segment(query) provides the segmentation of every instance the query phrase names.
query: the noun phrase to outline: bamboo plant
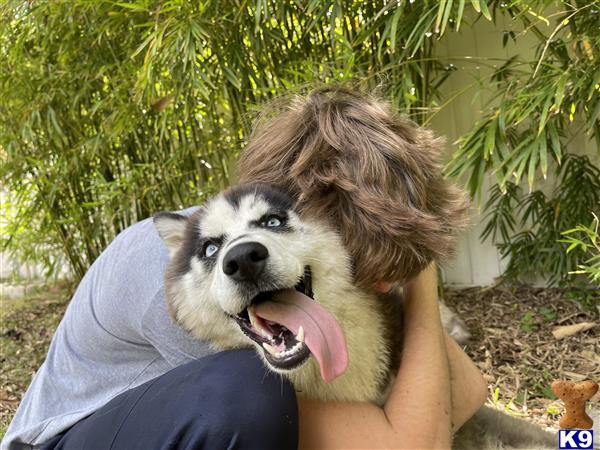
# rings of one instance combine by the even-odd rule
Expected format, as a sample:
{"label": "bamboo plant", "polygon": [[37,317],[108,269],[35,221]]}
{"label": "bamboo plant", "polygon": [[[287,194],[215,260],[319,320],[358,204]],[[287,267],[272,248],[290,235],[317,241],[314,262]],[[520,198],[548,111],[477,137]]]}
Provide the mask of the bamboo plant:
{"label": "bamboo plant", "polygon": [[[466,178],[466,185],[474,197],[480,194],[485,173],[496,174],[498,194],[490,198],[489,237],[495,234],[503,250],[519,261],[526,257],[525,245],[549,245],[555,235],[589,218],[589,201],[599,203],[593,194],[562,213],[561,220],[543,222],[553,233],[532,232],[527,239],[520,237],[524,215],[508,219],[494,214],[501,202],[528,205],[536,192],[535,173],[566,172],[565,164],[575,164],[588,175],[589,188],[595,187],[591,161],[569,157],[568,133],[576,122],[591,136],[598,137],[600,66],[598,62],[598,2],[461,0],[335,1],[258,1],[116,0],[5,0],[0,7],[0,147],[3,160],[0,176],[3,191],[2,246],[19,257],[43,262],[50,270],[62,257],[78,278],[120,230],[162,209],[177,209],[197,203],[232,182],[231,168],[250,131],[253,114],[268,99],[319,83],[351,83],[360,88],[377,89],[416,122],[424,123],[448,101],[441,88],[457,69],[435,53],[439,40],[480,20],[494,22],[498,14],[508,15],[538,36],[539,49],[536,61],[508,60],[492,81],[500,101],[461,140],[447,173]],[[527,265],[534,271],[558,271],[558,280],[582,258],[577,251],[562,254],[566,264]],[[544,19],[557,24],[550,33],[539,25]],[[553,206],[557,194],[534,204]],[[527,179],[531,193],[522,193],[521,179]]]}

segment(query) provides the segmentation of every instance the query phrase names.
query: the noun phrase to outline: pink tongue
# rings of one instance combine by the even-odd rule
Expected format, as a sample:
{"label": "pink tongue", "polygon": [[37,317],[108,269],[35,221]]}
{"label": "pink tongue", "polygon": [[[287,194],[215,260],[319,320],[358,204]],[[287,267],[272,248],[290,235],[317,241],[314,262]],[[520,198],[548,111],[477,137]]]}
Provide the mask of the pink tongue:
{"label": "pink tongue", "polygon": [[309,297],[293,289],[288,289],[275,295],[275,300],[256,305],[254,310],[255,314],[264,319],[279,323],[297,335],[300,325],[305,329],[305,343],[319,363],[321,375],[326,383],[345,373],[348,363],[348,357],[344,335],[338,323],[330,313]]}

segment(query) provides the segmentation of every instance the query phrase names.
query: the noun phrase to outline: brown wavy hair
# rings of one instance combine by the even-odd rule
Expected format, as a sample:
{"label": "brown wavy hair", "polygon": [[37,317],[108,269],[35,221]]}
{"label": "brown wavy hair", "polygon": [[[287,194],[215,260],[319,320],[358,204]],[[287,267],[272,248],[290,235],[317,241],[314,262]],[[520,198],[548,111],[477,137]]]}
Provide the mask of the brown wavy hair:
{"label": "brown wavy hair", "polygon": [[467,202],[462,192],[443,178],[439,160],[444,141],[434,137],[432,133],[397,115],[387,102],[373,96],[341,88],[321,88],[302,96],[295,96],[289,100],[276,102],[263,112],[239,161],[240,182],[267,182],[285,189],[297,200],[300,214],[327,220],[340,234],[353,260],[354,277],[357,284],[367,289],[379,281],[403,281],[415,275],[433,260],[443,260],[453,253],[457,232],[466,225]]}

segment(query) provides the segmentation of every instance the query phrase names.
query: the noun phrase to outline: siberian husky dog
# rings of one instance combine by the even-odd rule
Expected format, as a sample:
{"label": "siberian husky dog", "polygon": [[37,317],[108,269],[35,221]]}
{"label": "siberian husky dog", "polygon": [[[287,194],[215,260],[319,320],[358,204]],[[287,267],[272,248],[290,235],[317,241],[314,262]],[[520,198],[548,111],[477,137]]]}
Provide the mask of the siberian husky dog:
{"label": "siberian husky dog", "polygon": [[[357,288],[353,283],[352,263],[337,233],[326,222],[300,216],[295,212],[292,200],[282,191],[265,184],[248,184],[235,187],[219,195],[190,216],[164,212],[154,216],[154,223],[171,256],[165,276],[165,291],[169,311],[173,319],[194,336],[211,343],[216,350],[255,346],[268,368],[289,378],[296,390],[306,397],[327,400],[362,401],[383,404],[398,363],[402,332],[401,299],[399,295],[383,295]],[[491,409],[483,412],[486,425],[476,424],[466,441],[457,446],[464,448],[518,448],[521,431],[502,446],[489,430],[502,422]],[[520,443],[531,447],[535,439]],[[516,430],[515,425],[510,423],[509,429]],[[491,439],[482,441],[487,433]]]}
{"label": "siberian husky dog", "polygon": [[351,400],[383,403],[392,372],[397,363],[401,322],[400,308],[397,302],[383,301],[379,296],[356,289],[352,282],[352,266],[337,234],[325,223],[298,217],[292,202],[283,192],[263,184],[251,184],[233,188],[218,196],[189,217],[171,213],[160,213],[153,218],[156,226],[172,257],[165,276],[165,290],[169,311],[175,321],[195,336],[209,342],[218,350],[255,346],[269,368],[288,377],[299,392],[308,397],[333,400]]}

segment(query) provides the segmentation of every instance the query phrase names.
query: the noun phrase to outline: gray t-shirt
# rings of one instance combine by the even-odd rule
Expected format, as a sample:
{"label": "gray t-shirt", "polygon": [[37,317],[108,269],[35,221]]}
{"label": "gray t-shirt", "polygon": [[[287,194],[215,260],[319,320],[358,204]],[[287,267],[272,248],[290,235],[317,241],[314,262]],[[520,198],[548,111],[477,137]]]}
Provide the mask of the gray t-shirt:
{"label": "gray t-shirt", "polygon": [[151,219],[146,219],[126,229],[116,238],[93,264],[81,282],[52,340],[46,360],[36,374],[0,446],[1,450],[30,448],[38,446],[90,414],[121,393],[163,374],[174,367],[215,352],[206,343],[193,338],[171,321],[166,309],[163,288],[163,274],[168,261],[167,249],[158,236]]}

